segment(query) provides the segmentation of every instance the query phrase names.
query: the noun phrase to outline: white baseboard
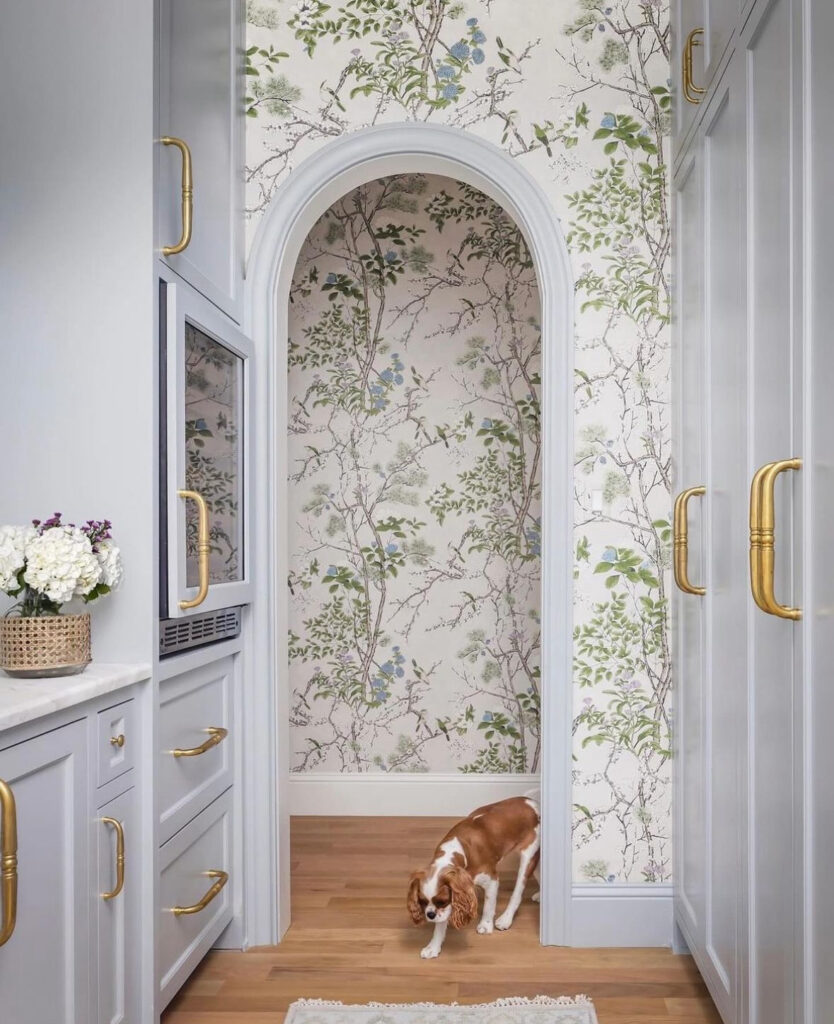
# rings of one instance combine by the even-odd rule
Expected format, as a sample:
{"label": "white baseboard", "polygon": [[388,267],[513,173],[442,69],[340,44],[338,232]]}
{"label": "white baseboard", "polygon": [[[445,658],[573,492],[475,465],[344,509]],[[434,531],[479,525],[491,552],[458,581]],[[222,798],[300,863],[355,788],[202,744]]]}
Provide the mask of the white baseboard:
{"label": "white baseboard", "polygon": [[393,773],[311,773],[291,773],[289,777],[289,802],[291,815],[418,816],[465,816],[478,806],[513,796],[524,795],[539,786],[539,776],[530,774]]}
{"label": "white baseboard", "polygon": [[664,884],[600,885],[574,885],[572,889],[571,912],[571,946],[578,947],[670,947],[673,937],[673,886]]}

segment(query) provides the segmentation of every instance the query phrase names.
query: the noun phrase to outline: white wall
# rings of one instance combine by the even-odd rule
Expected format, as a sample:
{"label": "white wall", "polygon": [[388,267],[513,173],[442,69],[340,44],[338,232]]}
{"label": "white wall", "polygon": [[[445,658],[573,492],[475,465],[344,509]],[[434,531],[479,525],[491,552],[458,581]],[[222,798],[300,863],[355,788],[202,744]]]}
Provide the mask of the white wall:
{"label": "white wall", "polygon": [[156,567],[152,553],[155,522],[155,422],[153,242],[153,3],[124,0],[39,0],[4,5],[0,52],[0,428],[2,468],[0,522],[22,522],[61,510],[70,521],[110,517],[125,559],[126,577],[122,591],[93,609],[94,656],[100,660],[149,660],[152,651]]}

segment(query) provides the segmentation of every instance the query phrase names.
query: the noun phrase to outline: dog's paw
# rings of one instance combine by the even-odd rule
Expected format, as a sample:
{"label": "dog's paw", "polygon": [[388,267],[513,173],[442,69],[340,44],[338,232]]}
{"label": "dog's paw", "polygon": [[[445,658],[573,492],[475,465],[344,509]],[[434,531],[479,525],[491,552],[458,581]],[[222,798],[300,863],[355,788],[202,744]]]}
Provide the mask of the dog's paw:
{"label": "dog's paw", "polygon": [[421,950],[420,954],[421,958],[426,959],[436,958],[440,954],[440,949],[430,944]]}
{"label": "dog's paw", "polygon": [[493,922],[485,922],[481,921],[477,926],[476,930],[478,934],[489,934],[493,933]]}
{"label": "dog's paw", "polygon": [[499,930],[508,930],[511,926],[513,922],[513,916],[504,913],[497,918],[495,922],[495,927]]}
{"label": "dog's paw", "polygon": [[535,892],[531,897],[531,901],[537,903],[541,902],[540,901],[540,895],[541,897],[540,891]]}

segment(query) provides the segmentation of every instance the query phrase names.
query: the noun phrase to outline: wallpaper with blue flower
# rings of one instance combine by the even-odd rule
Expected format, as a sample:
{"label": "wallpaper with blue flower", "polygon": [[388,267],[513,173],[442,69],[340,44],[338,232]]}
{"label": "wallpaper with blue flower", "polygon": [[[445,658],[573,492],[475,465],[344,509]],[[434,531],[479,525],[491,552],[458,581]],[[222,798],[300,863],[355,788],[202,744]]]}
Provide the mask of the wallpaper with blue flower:
{"label": "wallpaper with blue flower", "polygon": [[540,532],[540,327],[536,273],[519,231],[502,209],[476,189],[442,177],[405,174],[370,183],[345,196],[314,226],[300,255],[291,292],[290,329],[290,674],[295,770],[516,772],[537,771],[539,756]]}
{"label": "wallpaper with blue flower", "polygon": [[[574,823],[575,875],[580,880],[661,882],[670,877],[670,773],[671,685],[667,604],[669,555],[669,220],[666,158],[670,115],[668,0],[296,0],[249,0],[247,179],[251,230],[292,167],[332,139],[376,122],[410,120],[447,123],[494,141],[538,178],[561,220],[572,260],[576,290],[575,606]],[[344,770],[390,769],[532,770],[536,761],[532,727],[520,738],[499,732],[484,715],[506,714],[502,727],[535,720],[535,710],[506,711],[473,690],[490,685],[478,672],[464,677],[428,676],[414,706],[432,711],[423,727],[442,733],[414,751],[383,746],[361,764],[344,760]],[[382,696],[372,715],[390,707],[400,681],[431,669],[431,647],[417,650],[386,625],[384,646],[366,682]],[[375,394],[359,362],[352,368],[363,402],[389,401],[375,410],[376,422],[391,414],[393,390],[411,387],[408,351],[388,338],[392,347],[373,356],[372,369],[393,374]],[[435,511],[427,505],[388,514],[405,521],[373,548],[380,576],[417,541],[439,525]],[[309,589],[335,586],[346,607],[354,565],[326,554]],[[429,421],[466,438],[449,441],[473,458],[484,418],[460,427],[447,402]],[[433,467],[420,490],[452,489],[451,501],[459,500],[461,463]],[[463,666],[483,642],[451,619],[457,641],[447,648]],[[401,246],[380,243],[383,275],[386,254],[424,247],[442,267],[446,252],[403,234]],[[298,743],[298,767],[334,766],[333,755]],[[385,735],[414,737],[419,711],[407,710]],[[349,289],[356,276],[329,266],[338,286]],[[299,336],[297,357],[315,348],[313,339]],[[332,323],[329,335],[349,337],[349,324]],[[336,289],[332,315],[352,301]],[[310,721],[322,716],[322,697],[311,700]],[[406,227],[413,222],[398,214],[379,223]],[[443,514],[459,529],[465,520],[455,509]],[[479,756],[486,743],[497,743],[497,758]],[[532,554],[534,543],[525,533],[518,550]],[[416,263],[402,273],[417,285]],[[335,489],[331,488],[308,499],[325,502]],[[506,453],[507,445],[496,437],[492,449]],[[410,445],[422,443],[416,423]],[[305,662],[314,672],[324,657]],[[312,364],[291,373],[316,372]],[[465,365],[453,370],[463,382]]]}

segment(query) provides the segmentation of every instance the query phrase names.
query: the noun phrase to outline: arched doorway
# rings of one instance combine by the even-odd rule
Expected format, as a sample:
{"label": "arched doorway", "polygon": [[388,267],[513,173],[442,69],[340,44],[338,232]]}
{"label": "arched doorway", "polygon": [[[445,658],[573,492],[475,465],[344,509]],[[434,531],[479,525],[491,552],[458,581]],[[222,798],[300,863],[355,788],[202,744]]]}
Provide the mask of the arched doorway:
{"label": "arched doorway", "polygon": [[570,899],[570,789],[572,528],[573,296],[567,251],[556,218],[541,189],[516,161],[491,144],[460,130],[416,124],[396,124],[364,130],[337,140],[298,167],[277,194],[261,224],[251,255],[247,283],[246,329],[255,344],[255,369],[251,386],[256,442],[249,474],[254,523],[256,603],[247,626],[253,658],[246,671],[252,714],[244,726],[244,829],[248,854],[244,892],[248,944],[275,943],[289,924],[288,720],[286,584],[288,565],[286,537],[288,299],[295,266],[306,237],[322,214],[346,193],[374,179],[405,173],[442,175],[474,187],[498,203],[520,228],[535,264],[541,300],[542,382],[546,399],[542,412],[542,523],[541,770],[543,833],[541,936],[543,944],[567,943]]}

